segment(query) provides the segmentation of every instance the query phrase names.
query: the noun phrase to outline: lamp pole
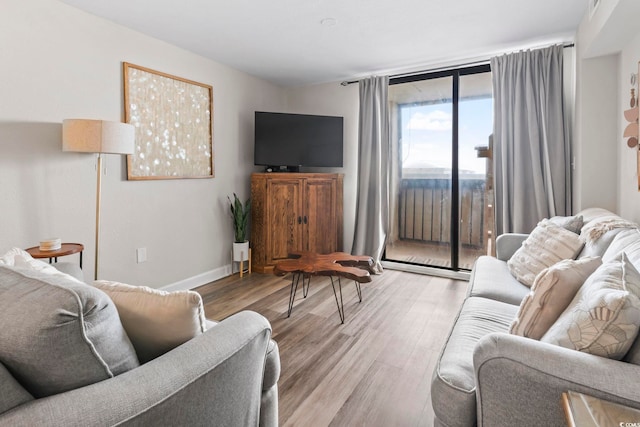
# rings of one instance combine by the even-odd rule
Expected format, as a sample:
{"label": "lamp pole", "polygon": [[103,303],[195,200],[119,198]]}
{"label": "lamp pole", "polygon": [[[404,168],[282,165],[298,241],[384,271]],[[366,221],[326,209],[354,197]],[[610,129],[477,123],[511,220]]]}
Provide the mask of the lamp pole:
{"label": "lamp pole", "polygon": [[101,193],[102,160],[102,153],[97,153],[97,176],[96,199],[96,218],[95,241],[95,249],[94,280],[98,279],[99,246],[100,226]]}

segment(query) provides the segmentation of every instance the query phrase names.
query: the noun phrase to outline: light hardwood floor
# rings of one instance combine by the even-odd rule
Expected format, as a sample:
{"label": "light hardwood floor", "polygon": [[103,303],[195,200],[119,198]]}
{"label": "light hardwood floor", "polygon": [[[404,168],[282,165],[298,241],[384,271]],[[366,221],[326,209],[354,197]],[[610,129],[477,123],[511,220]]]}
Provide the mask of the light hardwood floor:
{"label": "light hardwood floor", "polygon": [[281,426],[431,426],[433,422],[430,394],[430,383],[435,361],[466,293],[467,283],[397,271],[386,270],[383,274],[374,276],[373,281],[362,285],[363,302],[359,304],[353,282],[342,280],[345,315],[345,323],[341,326],[332,289],[328,278],[314,277],[306,300],[299,287],[291,318],[286,317],[290,285],[289,275],[284,278],[254,273],[241,279],[236,275],[197,288],[203,297],[207,317],[218,321],[241,310],[252,310],[262,314],[271,322],[274,338],[279,344],[282,370],[279,382],[279,417]]}

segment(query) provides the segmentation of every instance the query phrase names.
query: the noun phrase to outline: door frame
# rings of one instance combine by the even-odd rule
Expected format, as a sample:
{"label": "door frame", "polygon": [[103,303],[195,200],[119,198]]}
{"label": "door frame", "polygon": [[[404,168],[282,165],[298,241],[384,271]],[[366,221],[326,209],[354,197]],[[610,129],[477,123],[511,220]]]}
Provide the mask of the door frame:
{"label": "door frame", "polygon": [[[462,68],[458,68],[393,77],[389,79],[389,86],[419,81],[429,80],[447,77],[452,77],[452,83],[452,162],[451,169],[452,173],[451,184],[451,207],[450,216],[451,267],[428,265],[390,259],[386,258],[386,243],[382,260],[397,263],[417,265],[423,265],[428,267],[456,271],[460,271],[459,264],[460,236],[460,199],[459,176],[459,93],[460,77],[463,76],[491,72],[490,64],[486,63]],[[401,167],[399,171],[401,174]]]}

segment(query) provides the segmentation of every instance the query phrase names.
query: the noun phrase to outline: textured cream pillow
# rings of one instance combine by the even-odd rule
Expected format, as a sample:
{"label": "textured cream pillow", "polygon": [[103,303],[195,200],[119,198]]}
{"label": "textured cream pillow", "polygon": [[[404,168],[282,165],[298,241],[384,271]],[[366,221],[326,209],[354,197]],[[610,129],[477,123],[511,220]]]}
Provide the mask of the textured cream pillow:
{"label": "textured cream pillow", "polygon": [[619,257],[601,265],[584,283],[569,306],[541,339],[541,341],[617,360],[625,356],[637,336],[640,325],[640,274],[628,260],[625,253],[621,253]]}
{"label": "textured cream pillow", "polygon": [[573,259],[580,251],[583,245],[578,235],[556,224],[545,218],[540,222],[507,263],[508,269],[516,279],[525,285],[531,287],[537,275],[546,268],[551,266],[564,259]]}
{"label": "textured cream pillow", "polygon": [[591,274],[601,265],[600,257],[588,257],[577,260],[563,260],[542,271],[536,278],[529,294],[523,299],[516,317],[511,326],[510,333],[539,340],[555,322],[571,302],[582,285]]}
{"label": "textured cream pillow", "polygon": [[201,296],[196,291],[182,291],[168,292],[143,286],[133,286],[121,283],[99,280],[92,284],[107,294],[114,302],[120,317],[122,324],[130,339],[137,353],[140,363],[144,363],[157,357],[200,334],[206,331],[206,320]]}

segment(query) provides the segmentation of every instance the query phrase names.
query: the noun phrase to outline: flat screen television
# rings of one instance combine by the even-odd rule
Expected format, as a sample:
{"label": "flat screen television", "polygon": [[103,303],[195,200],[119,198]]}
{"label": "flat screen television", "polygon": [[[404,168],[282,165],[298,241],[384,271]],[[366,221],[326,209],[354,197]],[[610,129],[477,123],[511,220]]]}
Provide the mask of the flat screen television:
{"label": "flat screen television", "polygon": [[255,111],[255,141],[254,164],[273,167],[285,167],[289,170],[296,170],[300,167],[343,167],[343,117],[267,112]]}

